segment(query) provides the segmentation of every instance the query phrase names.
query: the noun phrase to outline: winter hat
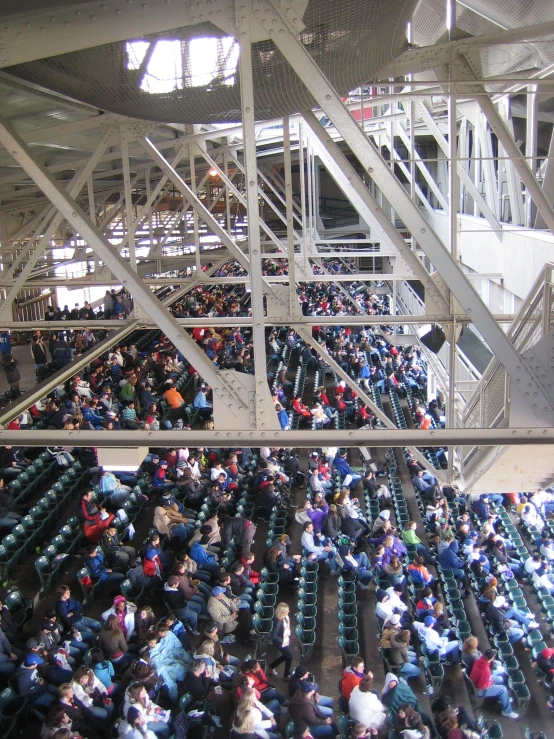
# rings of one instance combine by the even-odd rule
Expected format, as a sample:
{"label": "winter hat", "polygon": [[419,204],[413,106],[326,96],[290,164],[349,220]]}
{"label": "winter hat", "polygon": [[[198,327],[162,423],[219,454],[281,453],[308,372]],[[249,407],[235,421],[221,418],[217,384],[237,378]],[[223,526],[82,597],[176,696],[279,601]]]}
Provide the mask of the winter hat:
{"label": "winter hat", "polygon": [[389,520],[390,518],[390,510],[386,509],[384,510],[383,510],[379,513],[379,517],[383,519],[384,520]]}
{"label": "winter hat", "polygon": [[134,706],[129,706],[126,716],[127,722],[131,725],[133,725],[137,719],[141,716],[139,709]]}
{"label": "winter hat", "polygon": [[31,667],[29,666],[34,666],[39,665],[44,663],[44,661],[39,655],[33,653],[29,654],[25,657],[25,665]]}
{"label": "winter hat", "polygon": [[400,615],[395,613],[394,612],[389,619],[389,623],[395,626],[399,624],[400,622]]}
{"label": "winter hat", "polygon": [[378,602],[382,602],[387,598],[389,597],[385,590],[381,589],[377,589],[376,596]]}

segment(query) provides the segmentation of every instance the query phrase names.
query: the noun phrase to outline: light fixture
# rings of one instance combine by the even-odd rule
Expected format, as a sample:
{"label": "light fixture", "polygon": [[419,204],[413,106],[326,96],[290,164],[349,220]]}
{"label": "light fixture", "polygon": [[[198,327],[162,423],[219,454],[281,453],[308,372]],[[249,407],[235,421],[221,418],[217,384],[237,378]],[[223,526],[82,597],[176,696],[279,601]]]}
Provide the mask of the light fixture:
{"label": "light fixture", "polygon": [[215,169],[210,169],[209,172],[210,177],[216,177],[218,174],[217,170]]}

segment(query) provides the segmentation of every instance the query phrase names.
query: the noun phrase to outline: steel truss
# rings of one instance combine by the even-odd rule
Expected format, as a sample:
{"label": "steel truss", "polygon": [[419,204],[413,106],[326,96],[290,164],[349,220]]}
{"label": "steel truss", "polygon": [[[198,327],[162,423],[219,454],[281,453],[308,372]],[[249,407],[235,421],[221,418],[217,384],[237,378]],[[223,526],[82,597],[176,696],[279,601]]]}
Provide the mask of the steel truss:
{"label": "steel truss", "polygon": [[[554,167],[550,157],[538,162],[536,139],[537,95],[553,82],[535,74],[504,80],[528,92],[528,142],[524,156],[514,140],[509,94],[491,100],[490,83],[471,68],[470,53],[479,46],[540,39],[554,32],[553,23],[408,51],[378,78],[406,75],[406,84],[395,82],[389,93],[344,104],[298,38],[305,3],[282,0],[243,0],[237,5],[216,0],[214,7],[226,8],[220,26],[239,39],[243,124],[211,130],[168,128],[105,113],[21,135],[8,121],[0,121],[0,141],[29,177],[22,187],[20,173],[0,176],[0,224],[3,302],[0,308],[0,329],[30,329],[33,323],[13,321],[15,302],[21,291],[60,285],[56,267],[85,263],[88,274],[62,283],[76,287],[124,284],[147,314],[136,315],[136,327],[159,326],[213,388],[217,401],[216,428],[253,429],[252,444],[272,422],[272,410],[266,406],[264,333],[267,326],[293,326],[309,341],[306,327],[317,325],[422,325],[436,321],[449,329],[450,367],[456,366],[456,327],[473,322],[504,367],[526,410],[526,426],[554,427],[554,399],[551,376],[517,351],[500,325],[514,317],[493,315],[473,287],[473,280],[459,268],[458,218],[479,216],[478,229],[500,241],[514,226],[542,223],[554,234]],[[394,297],[407,280],[419,279],[425,288],[425,302],[412,316],[303,317],[293,289],[301,282],[335,280],[341,287],[350,280],[379,281],[387,281]],[[322,109],[275,121],[255,122],[250,43],[270,37]],[[255,344],[255,409],[243,397],[227,373],[220,373],[191,340],[185,328],[204,325],[252,327]],[[94,23],[105,42],[200,21],[191,8],[180,14],[175,4],[154,0],[140,10],[126,5],[123,16],[112,13],[120,4],[106,0],[98,6]],[[243,284],[253,290],[251,319],[174,319],[165,306],[196,285]],[[52,24],[40,33],[41,13],[17,32],[17,23],[0,42],[0,67],[86,46],[92,42],[84,18],[71,16],[72,32],[64,34],[63,48]],[[333,178],[360,218],[352,227],[329,233],[322,228],[318,198],[319,174],[323,169]],[[96,145],[89,158],[43,167],[28,145],[97,132]],[[359,269],[352,274],[314,276],[311,268],[329,257],[382,258],[385,274]],[[378,445],[381,432],[324,432],[327,443]],[[219,278],[211,276],[225,260],[237,260],[245,277]],[[267,260],[288,260],[288,278],[273,278],[263,273]],[[392,429],[398,444],[424,444],[424,431],[410,434]],[[448,388],[450,419],[455,415],[454,397],[463,382],[453,370]],[[161,305],[149,287],[169,284],[179,288]],[[437,154],[426,159],[416,149],[422,136],[434,140]],[[449,239],[440,238],[435,227],[439,211],[447,215]],[[52,250],[66,246],[76,248],[72,260],[56,260]],[[413,82],[413,73],[435,70],[435,82]],[[441,444],[458,444],[448,430],[437,433]],[[167,272],[191,267],[190,277],[171,278]],[[97,321],[95,327],[122,328],[119,322]],[[24,222],[14,226],[14,212],[25,212]],[[267,431],[275,442],[283,440],[283,432]],[[492,133],[498,138],[500,150],[494,157]],[[204,274],[199,268],[208,261],[216,264]],[[83,323],[66,321],[63,328],[83,327]],[[224,413],[231,400],[238,415]],[[303,432],[289,432],[298,446]],[[60,323],[40,323],[41,328],[60,328]],[[301,174],[293,190],[293,167]],[[364,105],[372,109],[372,118],[363,117]],[[554,133],[548,156],[554,157]],[[361,108],[360,123],[352,115]],[[409,180],[407,189],[397,173]],[[536,174],[542,166],[542,186]],[[320,124],[325,114],[331,124]]]}

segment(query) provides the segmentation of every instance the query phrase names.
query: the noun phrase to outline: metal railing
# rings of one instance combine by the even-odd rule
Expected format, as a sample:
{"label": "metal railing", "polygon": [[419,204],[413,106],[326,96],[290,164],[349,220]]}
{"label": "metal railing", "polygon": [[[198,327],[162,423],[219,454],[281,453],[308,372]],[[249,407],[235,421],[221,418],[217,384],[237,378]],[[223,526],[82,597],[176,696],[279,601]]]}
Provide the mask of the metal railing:
{"label": "metal railing", "polygon": [[[508,336],[519,353],[525,352],[537,343],[554,326],[554,264],[547,263],[534,284],[508,332]],[[484,372],[481,382],[469,399],[463,413],[462,422],[464,428],[495,428],[507,424],[509,419],[510,384],[507,373],[497,359],[493,358]],[[474,455],[477,447],[464,447],[461,456],[463,463],[467,464]]]}

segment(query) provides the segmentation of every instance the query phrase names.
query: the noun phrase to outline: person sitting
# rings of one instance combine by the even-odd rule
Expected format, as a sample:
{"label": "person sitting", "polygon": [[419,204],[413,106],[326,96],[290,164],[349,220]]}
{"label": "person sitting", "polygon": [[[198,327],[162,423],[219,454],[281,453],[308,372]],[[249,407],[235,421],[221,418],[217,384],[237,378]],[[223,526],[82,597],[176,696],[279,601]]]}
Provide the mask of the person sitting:
{"label": "person sitting", "polygon": [[189,553],[190,557],[198,566],[198,568],[207,572],[214,578],[218,575],[220,568],[217,555],[215,553],[208,551],[210,539],[209,535],[206,534],[201,536],[200,540],[195,542],[191,547]]}
{"label": "person sitting", "polygon": [[369,674],[362,679],[358,685],[353,688],[349,702],[349,714],[351,719],[363,725],[367,729],[374,729],[381,732],[387,724],[387,715],[385,707],[373,691],[373,676]]}
{"label": "person sitting", "polygon": [[176,503],[172,503],[172,497],[162,496],[161,501],[161,505],[156,506],[154,513],[154,525],[159,534],[167,536],[171,539],[177,540],[181,546],[184,544],[194,530],[194,524],[191,519],[180,514]]}
{"label": "person sitting", "polygon": [[206,665],[204,661],[200,659],[193,659],[186,674],[183,688],[189,692],[195,702],[201,703],[205,700],[210,689],[216,685],[216,681],[209,677]]}
{"label": "person sitting", "polygon": [[350,665],[344,669],[340,683],[340,687],[341,693],[345,700],[349,701],[352,691],[366,676],[365,665],[363,660],[360,655],[355,655],[350,658]]}
{"label": "person sitting", "polygon": [[[64,628],[71,630],[73,634],[77,629],[82,637],[82,641],[77,642],[85,652],[88,648],[86,643],[92,641],[95,634],[99,632],[101,628],[101,623],[89,617],[82,616],[82,606],[80,602],[75,599],[71,598],[71,591],[69,587],[65,585],[60,585],[57,590],[58,599],[56,603],[55,610],[56,614]],[[77,646],[72,640],[72,646]]]}
{"label": "person sitting", "polygon": [[470,679],[474,684],[480,697],[493,697],[498,699],[500,703],[502,715],[512,719],[517,719],[518,715],[513,709],[507,689],[503,684],[505,678],[499,675],[493,676],[491,669],[491,664],[496,656],[497,652],[493,649],[487,649],[473,664],[470,674]]}
{"label": "person sitting", "polygon": [[[483,611],[488,622],[495,633],[499,634],[505,632],[508,636],[509,640],[512,645],[517,643],[523,640],[525,635],[524,631],[516,625],[520,622],[519,619],[523,618],[523,623],[527,622],[533,624],[533,628],[539,627],[537,623],[523,612],[518,612],[517,609],[509,609],[504,600],[498,601],[496,593],[493,588],[486,588],[479,598],[479,606]],[[506,606],[505,610],[502,609]]]}
{"label": "person sitting", "polygon": [[404,679],[389,672],[386,674],[384,686],[381,695],[381,701],[386,707],[391,715],[396,716],[401,706],[406,704],[419,713],[424,724],[428,727],[432,726],[430,719],[422,710],[415,695]]}
{"label": "person sitting", "polygon": [[209,614],[213,621],[217,624],[219,629],[225,636],[221,641],[224,643],[231,643],[235,641],[235,637],[232,633],[238,627],[238,607],[227,597],[225,588],[217,585],[213,590],[207,604],[207,609]]}
{"label": "person sitting", "polygon": [[168,607],[171,611],[175,611],[179,619],[187,626],[193,635],[198,636],[199,634],[197,627],[199,613],[203,613],[204,607],[195,602],[188,602],[179,586],[179,578],[172,574],[168,579],[164,586],[164,599]]}
{"label": "person sitting", "polygon": [[103,533],[100,541],[104,552],[105,552],[107,564],[114,570],[126,573],[129,567],[134,567],[136,563],[136,552],[133,547],[126,545],[122,545],[121,540],[116,527],[112,522]]}
{"label": "person sitting", "polygon": [[331,717],[325,715],[318,706],[315,697],[319,687],[317,683],[313,683],[306,680],[301,682],[298,688],[292,697],[289,706],[289,713],[292,719],[296,723],[304,722],[309,727],[310,733],[315,739],[322,737],[336,737],[339,732]]}
{"label": "person sitting", "polygon": [[457,640],[450,640],[446,637],[441,637],[437,631],[433,628],[436,622],[435,618],[429,615],[425,617],[423,624],[420,622],[414,622],[414,626],[421,641],[424,642],[427,649],[430,653],[438,653],[440,659],[448,659],[454,662],[458,662],[460,658],[459,644]]}
{"label": "person sitting", "polygon": [[50,708],[55,703],[57,694],[57,688],[52,685],[47,684],[43,678],[39,676],[38,667],[44,664],[44,659],[37,654],[31,651],[26,657],[16,673],[17,685],[17,692],[22,698],[27,698],[29,703],[34,707]]}
{"label": "person sitting", "polygon": [[393,669],[398,670],[398,673],[407,679],[414,677],[418,677],[422,671],[417,665],[417,656],[414,650],[410,648],[410,631],[401,627],[399,614],[393,614],[386,623],[383,628],[381,636],[380,646],[383,650],[386,658]]}
{"label": "person sitting", "polygon": [[336,561],[336,551],[334,547],[326,542],[325,537],[321,544],[321,538],[315,536],[312,522],[308,521],[303,525],[304,531],[301,538],[302,547],[310,554],[315,555],[318,560],[327,560],[330,570],[331,577],[338,575],[338,569]]}
{"label": "person sitting", "polygon": [[125,578],[125,574],[121,572],[116,572],[111,569],[106,567],[103,554],[95,544],[87,548],[87,553],[84,559],[84,564],[88,571],[93,582],[102,582],[106,584],[115,583],[121,583]]}
{"label": "person sitting", "polygon": [[438,558],[442,568],[452,570],[454,577],[459,581],[465,580],[464,561],[458,556],[459,546],[458,540],[453,539],[442,552],[440,550]]}
{"label": "person sitting", "polygon": [[125,634],[120,625],[117,615],[115,613],[109,615],[102,627],[99,636],[99,645],[108,659],[121,670],[129,665],[133,658],[132,654],[128,654],[129,648]]}
{"label": "person sitting", "polygon": [[114,514],[110,514],[102,507],[98,507],[94,501],[94,492],[91,490],[87,490],[77,505],[75,512],[76,515],[83,524],[84,532],[85,537],[92,543],[98,543],[103,533],[108,527],[114,518]]}
{"label": "person sitting", "polygon": [[114,705],[112,701],[109,697],[106,689],[102,682],[98,679],[90,667],[83,665],[77,669],[73,676],[72,685],[75,699],[83,706],[85,716],[90,716],[100,722],[108,721],[113,713]]}

